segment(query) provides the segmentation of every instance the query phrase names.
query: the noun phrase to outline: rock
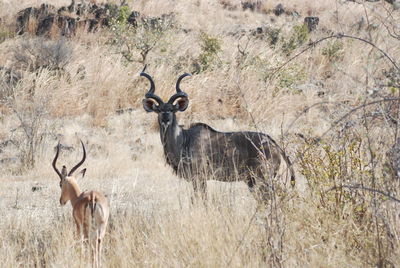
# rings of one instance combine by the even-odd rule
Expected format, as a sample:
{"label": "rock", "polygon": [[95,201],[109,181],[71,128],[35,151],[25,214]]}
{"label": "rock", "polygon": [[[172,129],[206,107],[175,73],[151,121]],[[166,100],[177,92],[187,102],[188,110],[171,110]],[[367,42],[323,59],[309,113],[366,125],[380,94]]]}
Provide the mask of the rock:
{"label": "rock", "polygon": [[[43,4],[38,8],[34,7],[30,7],[18,12],[16,20],[18,34],[22,34],[26,32],[41,36],[54,37],[54,35],[66,36],[69,37],[75,35],[78,29],[82,29],[89,32],[93,32],[102,27],[109,27],[111,19],[119,15],[119,6],[111,4],[98,4],[82,2],[78,4],[73,0],[69,6],[60,7],[59,9],[55,9],[54,6]],[[128,22],[135,27],[140,23],[152,29],[160,28],[166,22],[172,23],[174,18],[174,13],[164,14],[159,17],[150,17],[142,16],[139,12],[133,11],[129,15]]]}
{"label": "rock", "polygon": [[393,9],[396,10],[400,10],[400,0],[398,0],[394,2],[393,5]]}
{"label": "rock", "polygon": [[[39,22],[50,15],[51,14],[55,14],[56,10],[54,6],[46,4],[41,4],[40,8],[30,7],[23,10],[17,13],[16,23],[17,28],[16,30],[18,34],[22,34],[28,31],[29,30],[36,30],[34,29],[30,29],[30,24],[31,20],[36,20],[36,22]],[[36,23],[32,23],[33,25]]]}
{"label": "rock", "polygon": [[31,187],[31,191],[33,192],[40,191],[44,188],[42,185],[35,185]]}
{"label": "rock", "polygon": [[138,24],[138,18],[140,17],[140,13],[136,11],[133,11],[128,18],[128,23],[129,23],[134,26],[136,27]]}
{"label": "rock", "polygon": [[242,8],[243,10],[247,10],[248,9],[252,11],[259,10],[261,6],[261,1],[242,1]]}
{"label": "rock", "polygon": [[306,25],[309,32],[316,30],[317,27],[319,23],[319,17],[305,17],[304,20],[304,24]]}
{"label": "rock", "polygon": [[278,4],[273,10],[273,12],[276,16],[280,16],[281,14],[285,13],[285,10],[282,4]]}
{"label": "rock", "polygon": [[[71,152],[75,150],[73,146],[64,145],[60,143],[60,150],[62,151],[66,151]],[[57,151],[57,147],[58,145],[53,148],[55,152]]]}
{"label": "rock", "polygon": [[303,94],[316,95],[319,97],[324,97],[325,93],[326,93],[325,90],[323,90],[322,86],[320,86],[314,83],[304,83],[306,84],[301,84],[294,87],[294,89],[298,92]]}
{"label": "rock", "polygon": [[10,158],[6,158],[0,159],[0,164],[5,165],[17,165],[15,166],[21,165],[21,162],[19,158],[17,157],[8,157]]}
{"label": "rock", "polygon": [[120,108],[122,109],[118,109],[115,111],[117,115],[120,115],[126,113],[130,113],[134,111],[134,109],[132,108]]}

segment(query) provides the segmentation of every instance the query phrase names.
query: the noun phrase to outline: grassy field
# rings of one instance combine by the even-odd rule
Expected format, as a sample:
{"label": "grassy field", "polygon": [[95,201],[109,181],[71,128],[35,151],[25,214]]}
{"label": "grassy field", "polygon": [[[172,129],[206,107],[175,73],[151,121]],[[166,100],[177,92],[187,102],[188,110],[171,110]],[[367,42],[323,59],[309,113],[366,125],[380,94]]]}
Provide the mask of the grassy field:
{"label": "grassy field", "polygon": [[[254,8],[242,8],[245,1],[231,0],[207,1],[198,0],[178,1],[139,0],[126,2],[127,7],[118,7],[111,27],[88,33],[82,28],[69,38],[56,36],[38,37],[28,32],[22,35],[15,34],[17,12],[26,7],[37,6],[47,1],[21,0],[17,5],[15,1],[0,0],[0,212],[0,267],[85,267],[91,265],[80,243],[75,239],[71,205],[61,207],[58,177],[50,166],[58,140],[65,146],[58,163],[71,167],[81,159],[80,138],[88,148],[87,174],[80,184],[82,189],[96,189],[104,192],[110,200],[110,220],[106,235],[102,262],[104,267],[400,267],[400,206],[399,149],[400,39],[400,11],[385,1],[374,3],[358,1],[263,1],[248,1]],[[203,122],[220,131],[258,130],[267,133],[281,145],[294,164],[297,181],[296,188],[284,187],[275,193],[267,205],[258,204],[244,183],[208,182],[209,199],[207,204],[191,204],[191,184],[177,177],[165,162],[159,135],[156,116],[143,111],[142,102],[149,81],[138,76],[145,63],[156,84],[156,93],[165,100],[172,95],[177,77],[184,72],[192,72],[193,76],[184,80],[180,86],[190,97],[189,109],[178,115],[179,123],[188,126],[192,123]],[[127,25],[124,13],[133,9],[150,18],[169,14],[155,31],[139,25],[135,30]],[[316,30],[309,32],[302,22],[306,16],[319,16],[319,24]],[[57,0],[50,3],[58,7],[69,5],[70,1]],[[279,3],[286,12],[278,16],[273,11]],[[9,81],[9,70],[18,78],[15,83]],[[345,34],[342,38],[331,37],[340,33]]]}

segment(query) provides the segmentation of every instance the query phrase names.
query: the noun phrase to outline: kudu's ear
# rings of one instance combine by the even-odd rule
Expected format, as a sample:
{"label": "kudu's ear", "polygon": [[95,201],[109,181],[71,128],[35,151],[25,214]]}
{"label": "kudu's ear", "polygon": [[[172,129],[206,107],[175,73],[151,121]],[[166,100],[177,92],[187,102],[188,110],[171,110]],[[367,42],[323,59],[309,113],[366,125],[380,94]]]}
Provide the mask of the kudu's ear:
{"label": "kudu's ear", "polygon": [[156,103],[151,99],[147,98],[148,99],[143,99],[143,101],[142,101],[144,109],[148,112],[156,112],[158,111]]}
{"label": "kudu's ear", "polygon": [[177,111],[181,111],[182,112],[186,110],[188,106],[189,102],[189,99],[187,97],[184,97],[180,98],[176,101],[175,108]]}
{"label": "kudu's ear", "polygon": [[86,168],[82,169],[77,175],[77,179],[81,179],[85,176],[86,170]]}

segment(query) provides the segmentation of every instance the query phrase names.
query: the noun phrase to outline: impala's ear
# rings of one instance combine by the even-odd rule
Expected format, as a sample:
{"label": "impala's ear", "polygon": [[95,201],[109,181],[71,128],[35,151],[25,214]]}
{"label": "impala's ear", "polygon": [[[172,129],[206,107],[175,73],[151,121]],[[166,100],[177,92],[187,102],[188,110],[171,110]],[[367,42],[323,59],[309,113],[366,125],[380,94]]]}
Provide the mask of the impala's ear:
{"label": "impala's ear", "polygon": [[61,174],[64,179],[65,179],[66,176],[67,178],[67,170],[65,164],[62,168]]}
{"label": "impala's ear", "polygon": [[183,97],[178,99],[175,105],[175,109],[182,112],[186,110],[188,106],[189,103],[189,99],[187,97]]}
{"label": "impala's ear", "polygon": [[142,99],[144,100],[142,101],[144,109],[148,112],[156,112],[158,111],[156,103],[151,99],[147,98],[146,99]]}
{"label": "impala's ear", "polygon": [[85,176],[86,170],[86,168],[83,169],[78,173],[76,177],[78,178],[76,179],[81,179]]}

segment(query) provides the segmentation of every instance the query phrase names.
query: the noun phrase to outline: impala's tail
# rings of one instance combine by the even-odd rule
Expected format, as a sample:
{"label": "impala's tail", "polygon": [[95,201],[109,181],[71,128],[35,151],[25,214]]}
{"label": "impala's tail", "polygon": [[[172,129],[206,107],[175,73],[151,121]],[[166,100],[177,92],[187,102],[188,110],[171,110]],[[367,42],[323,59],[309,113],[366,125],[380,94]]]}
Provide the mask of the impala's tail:
{"label": "impala's tail", "polygon": [[88,201],[86,205],[85,213],[87,214],[88,228],[89,234],[88,232],[88,237],[91,242],[92,243],[96,243],[97,245],[99,238],[99,229],[104,223],[104,211],[102,205],[98,202],[98,198],[95,193],[94,191],[93,191],[89,193],[88,197]]}
{"label": "impala's tail", "polygon": [[94,213],[96,209],[96,198],[94,193],[93,190],[90,194],[89,198],[90,202],[88,203],[89,209],[90,207],[91,216],[92,220],[94,217]]}

